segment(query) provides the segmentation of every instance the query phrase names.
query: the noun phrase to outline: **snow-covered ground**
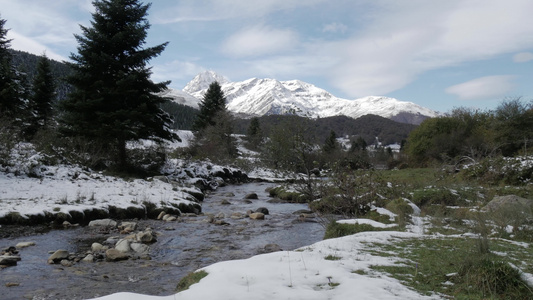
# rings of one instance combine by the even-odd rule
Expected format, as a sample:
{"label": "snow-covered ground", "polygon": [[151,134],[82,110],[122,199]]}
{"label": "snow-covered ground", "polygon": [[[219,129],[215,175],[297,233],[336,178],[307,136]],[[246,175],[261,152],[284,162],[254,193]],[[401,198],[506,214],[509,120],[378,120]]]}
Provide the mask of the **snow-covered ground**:
{"label": "snow-covered ground", "polygon": [[118,293],[96,299],[104,300],[195,299],[301,299],[308,300],[321,299],[442,299],[438,294],[430,297],[419,294],[403,285],[398,281],[370,268],[372,266],[381,265],[385,266],[399,263],[396,257],[383,257],[371,255],[367,250],[375,243],[390,243],[399,239],[421,237],[417,234],[405,232],[381,231],[379,232],[365,232],[350,236],[322,241],[294,251],[285,251],[255,256],[248,259],[217,263],[202,269],[208,273],[207,277],[188,289],[177,294],[164,297],[149,296],[129,293]]}

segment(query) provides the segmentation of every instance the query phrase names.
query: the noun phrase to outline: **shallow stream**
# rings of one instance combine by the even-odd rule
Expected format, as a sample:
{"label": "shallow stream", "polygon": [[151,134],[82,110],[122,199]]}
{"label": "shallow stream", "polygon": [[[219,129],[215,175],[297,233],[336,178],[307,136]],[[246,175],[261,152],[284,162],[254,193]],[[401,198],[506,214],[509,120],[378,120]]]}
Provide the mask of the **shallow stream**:
{"label": "shallow stream", "polygon": [[[150,260],[133,259],[119,262],[80,262],[71,267],[46,264],[51,251],[63,249],[76,253],[82,253],[89,249],[93,242],[102,242],[111,236],[120,236],[119,232],[104,232],[95,228],[83,227],[61,230],[51,230],[44,233],[21,237],[0,239],[0,248],[6,248],[21,242],[34,241],[36,245],[20,250],[21,259],[16,266],[0,269],[0,299],[85,299],[125,291],[153,295],[169,295],[175,293],[176,283],[185,275],[199,268],[221,261],[247,258],[264,252],[267,244],[277,244],[282,250],[291,250],[320,241],[324,233],[324,227],[318,223],[298,221],[297,211],[308,209],[306,204],[271,203],[266,188],[273,185],[269,183],[250,183],[241,185],[232,185],[220,188],[208,195],[202,203],[204,216],[182,218],[179,222],[166,222],[154,220],[139,220],[139,229],[150,227],[158,233],[157,242],[151,245]],[[266,207],[270,213],[264,220],[238,219],[229,218],[234,213],[245,213],[249,210],[255,210],[260,207]],[[224,221],[230,225],[221,226],[207,222],[207,215],[218,215],[224,213]],[[244,201],[245,196],[252,192],[258,195],[258,200]]]}

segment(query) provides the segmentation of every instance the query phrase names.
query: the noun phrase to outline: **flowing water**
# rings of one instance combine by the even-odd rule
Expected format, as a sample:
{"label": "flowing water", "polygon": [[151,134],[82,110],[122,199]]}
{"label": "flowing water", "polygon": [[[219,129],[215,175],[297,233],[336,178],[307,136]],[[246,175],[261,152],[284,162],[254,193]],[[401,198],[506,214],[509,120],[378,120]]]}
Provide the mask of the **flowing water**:
{"label": "flowing water", "polygon": [[[116,232],[102,232],[94,228],[84,227],[62,230],[52,230],[45,233],[22,237],[0,239],[0,248],[11,246],[23,241],[34,241],[36,245],[20,250],[21,260],[17,266],[0,269],[0,299],[84,299],[124,291],[154,295],[167,295],[175,293],[175,287],[180,278],[199,268],[221,261],[247,258],[264,252],[267,244],[277,244],[282,250],[292,250],[322,240],[324,227],[318,223],[308,222],[299,222],[297,211],[308,209],[306,204],[270,203],[266,188],[273,185],[268,183],[250,183],[246,184],[222,187],[208,195],[202,204],[204,216],[182,218],[179,222],[167,222],[152,220],[139,220],[139,228],[143,229],[149,226],[159,233],[157,242],[151,245],[150,260],[134,259],[118,262],[97,262],[93,263],[81,262],[69,267],[46,264],[51,251],[64,249],[74,253],[84,253],[94,241],[101,243],[111,236],[121,235]],[[229,218],[233,212],[244,213],[249,210],[255,210],[260,207],[266,207],[270,213],[265,220],[237,219]],[[222,226],[209,223],[207,215],[221,215],[228,225]],[[245,195],[253,192],[258,193],[259,199],[250,202],[244,201]]]}

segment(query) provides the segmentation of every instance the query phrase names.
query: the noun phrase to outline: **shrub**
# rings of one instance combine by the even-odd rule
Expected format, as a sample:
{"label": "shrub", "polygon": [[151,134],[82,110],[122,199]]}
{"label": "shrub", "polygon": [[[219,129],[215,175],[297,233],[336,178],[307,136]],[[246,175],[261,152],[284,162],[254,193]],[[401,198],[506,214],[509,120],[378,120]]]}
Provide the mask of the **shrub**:
{"label": "shrub", "polygon": [[361,232],[370,231],[375,231],[394,230],[399,229],[395,227],[389,228],[377,228],[372,226],[368,224],[340,224],[335,221],[331,221],[327,226],[325,232],[324,239],[329,239],[334,238],[351,235]]}

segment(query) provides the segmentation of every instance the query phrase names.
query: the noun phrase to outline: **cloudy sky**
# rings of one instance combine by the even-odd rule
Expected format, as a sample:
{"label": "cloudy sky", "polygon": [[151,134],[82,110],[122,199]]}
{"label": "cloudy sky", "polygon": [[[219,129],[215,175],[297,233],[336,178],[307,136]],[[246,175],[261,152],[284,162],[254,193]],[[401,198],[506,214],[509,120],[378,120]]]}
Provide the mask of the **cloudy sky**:
{"label": "cloudy sky", "polygon": [[[213,70],[233,81],[239,81],[255,77],[283,80],[300,79],[327,90],[338,97],[352,99],[372,95],[389,96],[443,112],[459,107],[494,108],[502,99],[520,97],[533,100],[533,1],[525,0],[304,0],[153,0],[148,17],[151,27],[146,46],[152,46],[168,41],[169,45],[161,56],[151,61],[155,81],[172,80],[171,88],[181,89],[198,73],[205,70]],[[90,26],[91,14],[94,10],[90,0],[0,0],[0,18],[7,20],[12,48],[38,54],[45,52],[50,58],[68,61],[70,53],[77,53],[77,43],[73,35],[80,33],[79,25]]]}

